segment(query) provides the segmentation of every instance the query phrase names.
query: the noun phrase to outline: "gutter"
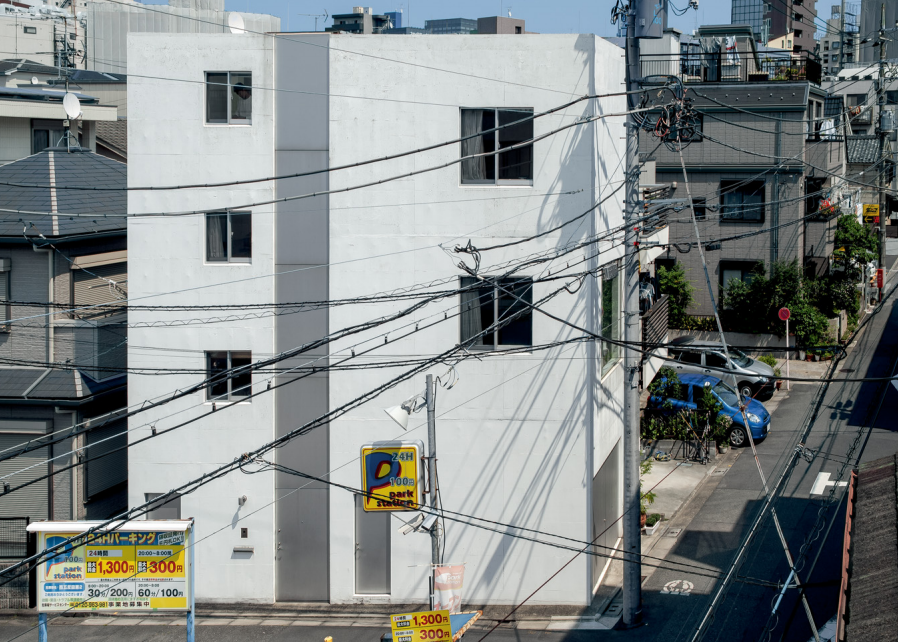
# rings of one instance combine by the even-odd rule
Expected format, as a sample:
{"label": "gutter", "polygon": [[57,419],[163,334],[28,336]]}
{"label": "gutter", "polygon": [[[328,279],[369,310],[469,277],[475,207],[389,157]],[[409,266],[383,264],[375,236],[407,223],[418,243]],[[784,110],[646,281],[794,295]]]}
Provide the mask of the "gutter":
{"label": "gutter", "polygon": [[74,408],[97,400],[107,395],[128,389],[126,383],[119,386],[103,391],[82,399],[64,399],[44,398],[0,397],[0,403],[8,405],[31,406],[41,406],[54,405],[59,407]]}
{"label": "gutter", "polygon": [[[127,230],[123,229],[74,235],[55,237],[49,234],[45,234],[46,239],[52,239],[56,245],[90,239],[104,238],[118,236],[125,236]],[[9,244],[31,244],[34,239],[27,239],[20,236],[12,237],[0,237],[0,243]],[[66,214],[62,213],[63,217]]]}

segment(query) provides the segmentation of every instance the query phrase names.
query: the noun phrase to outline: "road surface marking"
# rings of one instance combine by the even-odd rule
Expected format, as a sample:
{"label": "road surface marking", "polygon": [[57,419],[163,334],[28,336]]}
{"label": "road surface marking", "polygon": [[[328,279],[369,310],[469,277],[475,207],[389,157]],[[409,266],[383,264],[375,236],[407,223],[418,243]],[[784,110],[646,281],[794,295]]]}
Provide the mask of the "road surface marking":
{"label": "road surface marking", "polygon": [[847,482],[839,482],[829,481],[831,474],[822,472],[818,474],[809,494],[812,496],[817,495],[823,495],[827,493],[827,488],[831,486],[842,487],[847,486]]}

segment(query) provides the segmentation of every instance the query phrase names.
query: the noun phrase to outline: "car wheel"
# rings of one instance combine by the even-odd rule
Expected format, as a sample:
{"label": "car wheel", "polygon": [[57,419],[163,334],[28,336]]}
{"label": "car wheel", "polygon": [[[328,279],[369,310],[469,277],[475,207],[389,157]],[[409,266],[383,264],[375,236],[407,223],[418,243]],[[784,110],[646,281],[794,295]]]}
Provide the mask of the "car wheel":
{"label": "car wheel", "polygon": [[738,424],[733,424],[728,433],[727,439],[731,446],[738,448],[743,446],[748,442],[748,437],[745,428]]}
{"label": "car wheel", "polygon": [[751,385],[744,382],[739,385],[739,392],[743,399],[752,399],[754,395],[754,391]]}

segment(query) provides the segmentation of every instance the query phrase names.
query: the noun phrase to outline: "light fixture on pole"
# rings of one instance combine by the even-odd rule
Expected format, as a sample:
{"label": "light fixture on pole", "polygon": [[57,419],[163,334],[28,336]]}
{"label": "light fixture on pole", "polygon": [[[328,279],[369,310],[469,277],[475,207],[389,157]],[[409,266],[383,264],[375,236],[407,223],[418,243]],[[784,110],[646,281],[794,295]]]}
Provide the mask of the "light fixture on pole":
{"label": "light fixture on pole", "polygon": [[423,401],[426,393],[421,392],[405,400],[399,406],[383,409],[386,414],[405,430],[407,430],[408,423],[410,415],[424,407]]}

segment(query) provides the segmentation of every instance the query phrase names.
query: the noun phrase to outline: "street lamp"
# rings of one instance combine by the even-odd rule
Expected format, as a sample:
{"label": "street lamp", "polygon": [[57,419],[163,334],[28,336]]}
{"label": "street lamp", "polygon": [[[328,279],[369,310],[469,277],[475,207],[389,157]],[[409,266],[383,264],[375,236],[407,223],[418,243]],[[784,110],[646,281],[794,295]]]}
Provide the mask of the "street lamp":
{"label": "street lamp", "polygon": [[[430,515],[422,520],[423,524],[413,526],[412,530],[418,530],[423,525],[427,531],[425,524],[430,524],[431,546],[431,569],[429,574],[430,608],[434,607],[434,588],[433,569],[440,563],[439,554],[439,533],[435,523],[437,513],[436,454],[435,411],[435,390],[433,376],[429,374],[426,377],[426,387],[424,393],[419,393],[402,402],[399,406],[394,407],[384,410],[390,417],[406,431],[410,415],[423,407],[427,408],[428,444],[428,472],[430,495]],[[450,389],[457,381],[457,376],[453,367],[450,371],[452,375],[451,383],[445,386]],[[419,405],[423,395],[424,406]]]}

